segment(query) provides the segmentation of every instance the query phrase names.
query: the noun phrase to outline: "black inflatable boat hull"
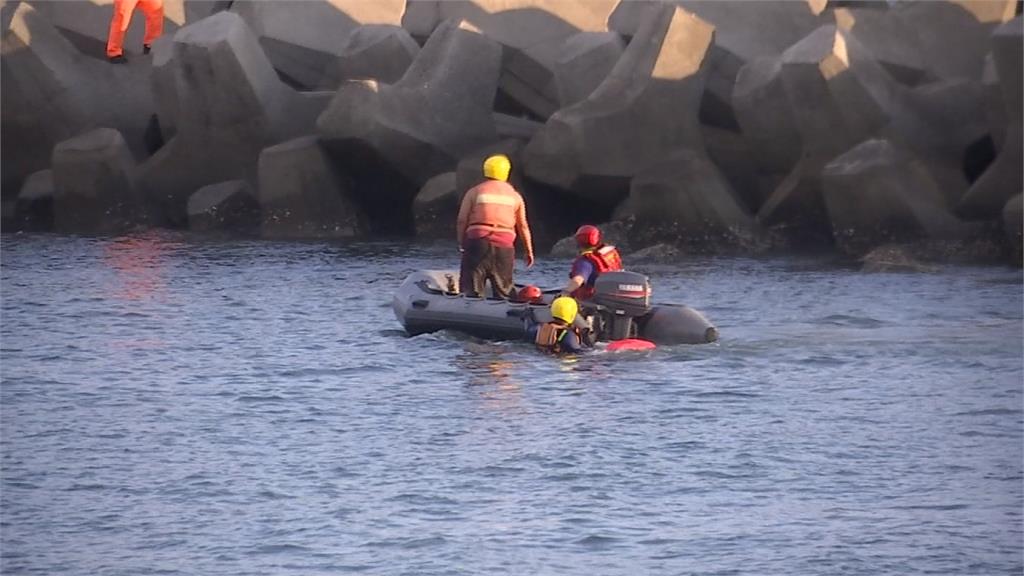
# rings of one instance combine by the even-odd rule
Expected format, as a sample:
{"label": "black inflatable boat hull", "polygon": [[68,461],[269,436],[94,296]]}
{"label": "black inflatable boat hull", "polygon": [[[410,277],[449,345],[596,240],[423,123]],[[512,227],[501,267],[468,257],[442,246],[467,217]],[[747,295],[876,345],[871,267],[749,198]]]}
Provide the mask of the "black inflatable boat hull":
{"label": "black inflatable boat hull", "polygon": [[[447,292],[448,285],[458,286],[458,273],[446,271],[419,271],[411,274],[400,286],[393,299],[392,306],[396,317],[409,334],[414,335],[445,330],[454,330],[489,339],[521,339],[526,336],[527,318],[540,323],[551,320],[548,304],[557,294],[557,290],[545,293],[543,303],[535,304],[512,302],[501,299],[471,298]],[[649,314],[637,319],[638,337],[660,344],[700,344],[718,340],[718,330],[698,311],[682,305],[655,305]]]}

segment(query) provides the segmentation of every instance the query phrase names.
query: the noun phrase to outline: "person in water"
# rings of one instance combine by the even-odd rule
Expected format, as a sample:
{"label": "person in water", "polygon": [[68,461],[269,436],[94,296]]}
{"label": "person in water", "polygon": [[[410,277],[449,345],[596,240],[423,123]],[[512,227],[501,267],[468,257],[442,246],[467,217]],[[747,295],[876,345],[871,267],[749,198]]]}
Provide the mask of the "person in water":
{"label": "person in water", "polygon": [[569,276],[570,280],[566,287],[564,292],[579,300],[587,300],[593,296],[596,279],[604,272],[623,270],[622,261],[618,250],[613,246],[602,243],[601,232],[595,225],[584,225],[579,227],[575,234],[575,238],[579,249],[579,254],[573,262]]}
{"label": "person in water", "polygon": [[500,154],[488,157],[483,163],[483,174],[486,180],[468,191],[461,202],[456,225],[457,240],[462,254],[459,287],[463,294],[478,297],[484,296],[485,283],[489,279],[496,295],[507,299],[513,296],[515,289],[513,278],[516,238],[521,237],[525,251],[524,260],[528,268],[534,264],[534,255],[532,237],[526,215],[525,203],[522,197],[508,181],[511,165],[507,156]]}
{"label": "person in water", "polygon": [[579,329],[574,327],[574,323],[578,310],[576,299],[566,296],[555,298],[550,307],[552,322],[533,325],[528,332],[539,349],[552,354],[575,354],[584,352],[589,349],[589,344]]}

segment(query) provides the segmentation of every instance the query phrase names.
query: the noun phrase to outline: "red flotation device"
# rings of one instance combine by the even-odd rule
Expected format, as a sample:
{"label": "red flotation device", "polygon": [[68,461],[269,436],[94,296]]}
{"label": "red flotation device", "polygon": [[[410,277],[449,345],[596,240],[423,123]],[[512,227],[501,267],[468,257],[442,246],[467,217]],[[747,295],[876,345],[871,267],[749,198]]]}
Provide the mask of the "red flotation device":
{"label": "red flotation device", "polygon": [[656,344],[650,341],[641,339],[624,339],[615,341],[609,343],[606,350],[610,352],[621,351],[637,351],[652,350],[656,348]]}

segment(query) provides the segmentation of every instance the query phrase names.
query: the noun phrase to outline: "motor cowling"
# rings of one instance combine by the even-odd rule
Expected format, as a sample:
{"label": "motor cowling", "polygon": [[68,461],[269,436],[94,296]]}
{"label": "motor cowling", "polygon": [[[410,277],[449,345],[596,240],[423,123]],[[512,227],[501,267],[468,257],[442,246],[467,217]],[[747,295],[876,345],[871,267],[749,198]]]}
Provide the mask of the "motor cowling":
{"label": "motor cowling", "polygon": [[604,272],[596,279],[594,287],[595,291],[591,301],[595,304],[603,322],[603,330],[605,338],[612,340],[636,337],[637,327],[634,319],[648,314],[651,310],[651,291],[649,279],[643,274],[627,271]]}

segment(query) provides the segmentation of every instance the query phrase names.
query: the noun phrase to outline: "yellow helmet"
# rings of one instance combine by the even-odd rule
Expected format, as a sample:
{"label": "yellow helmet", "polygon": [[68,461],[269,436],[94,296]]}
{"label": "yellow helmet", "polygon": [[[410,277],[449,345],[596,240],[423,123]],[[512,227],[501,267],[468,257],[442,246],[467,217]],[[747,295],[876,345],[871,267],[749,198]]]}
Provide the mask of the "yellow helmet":
{"label": "yellow helmet", "polygon": [[507,181],[511,168],[511,164],[509,158],[503,154],[489,156],[483,163],[483,174],[486,178],[503,181]]}
{"label": "yellow helmet", "polygon": [[562,296],[555,299],[552,303],[550,308],[552,316],[557,319],[561,320],[567,324],[572,324],[578,312],[578,305],[573,297]]}

